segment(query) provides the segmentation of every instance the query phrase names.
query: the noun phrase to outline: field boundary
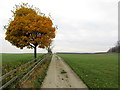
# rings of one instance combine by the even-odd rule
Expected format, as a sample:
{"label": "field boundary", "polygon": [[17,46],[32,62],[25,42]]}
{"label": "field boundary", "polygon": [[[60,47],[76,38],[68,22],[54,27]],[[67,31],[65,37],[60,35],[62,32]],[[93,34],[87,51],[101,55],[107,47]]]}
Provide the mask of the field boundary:
{"label": "field boundary", "polygon": [[[35,70],[37,67],[37,66],[42,64],[42,63],[46,61],[46,59],[51,55],[49,54],[45,54],[47,55],[43,55],[35,60],[34,58],[32,61],[31,61],[23,65],[22,65],[19,67],[11,71],[0,77],[0,82],[2,83],[2,87],[1,85],[0,90],[5,88],[9,86],[11,84],[16,80],[18,81],[17,84],[18,86],[21,82],[22,83],[27,80],[30,76],[31,75],[32,75]],[[21,71],[19,70],[24,69]],[[14,75],[13,76],[13,77],[10,76]]]}

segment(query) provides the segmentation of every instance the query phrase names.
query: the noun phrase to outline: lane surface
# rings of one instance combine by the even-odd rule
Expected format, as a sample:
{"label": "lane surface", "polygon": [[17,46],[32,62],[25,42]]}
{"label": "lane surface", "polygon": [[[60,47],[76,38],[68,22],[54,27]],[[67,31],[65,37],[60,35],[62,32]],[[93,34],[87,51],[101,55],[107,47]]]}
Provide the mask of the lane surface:
{"label": "lane surface", "polygon": [[42,88],[87,88],[87,87],[79,78],[67,64],[58,56],[54,54],[53,56],[47,72],[47,75],[44,80],[42,84]]}

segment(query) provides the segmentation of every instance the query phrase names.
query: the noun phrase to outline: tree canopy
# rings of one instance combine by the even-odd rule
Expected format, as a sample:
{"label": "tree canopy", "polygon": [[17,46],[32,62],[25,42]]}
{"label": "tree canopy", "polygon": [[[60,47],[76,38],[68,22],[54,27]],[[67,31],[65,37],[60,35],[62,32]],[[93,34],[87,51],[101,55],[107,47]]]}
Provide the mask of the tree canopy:
{"label": "tree canopy", "polygon": [[33,7],[28,7],[28,5],[24,4],[20,5],[19,4],[13,12],[12,10],[13,14],[13,19],[11,20],[6,28],[7,32],[6,30],[6,35],[5,39],[7,40],[13,45],[19,48],[23,49],[24,47],[31,48],[36,48],[38,46],[40,48],[44,48],[49,46],[52,41],[53,38],[55,38],[55,35],[56,27],[53,26],[53,23],[50,17],[45,16],[45,14],[41,13],[39,10],[35,9],[31,8]]}
{"label": "tree canopy", "polygon": [[120,53],[120,40],[118,40],[116,46],[113,47],[108,50],[108,52],[113,52]]}

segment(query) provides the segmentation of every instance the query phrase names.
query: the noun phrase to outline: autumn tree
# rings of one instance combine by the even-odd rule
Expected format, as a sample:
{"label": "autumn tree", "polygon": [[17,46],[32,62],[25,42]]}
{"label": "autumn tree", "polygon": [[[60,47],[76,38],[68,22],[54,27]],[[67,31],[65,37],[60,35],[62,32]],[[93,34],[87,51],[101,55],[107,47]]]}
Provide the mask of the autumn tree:
{"label": "autumn tree", "polygon": [[16,10],[12,11],[13,15],[13,18],[6,27],[5,27],[7,31],[6,30],[6,35],[5,39],[7,40],[13,45],[21,49],[23,49],[25,47],[30,48],[34,48],[34,57],[36,58],[37,54],[36,56],[36,51],[37,47],[41,48],[45,48],[49,46],[52,41],[53,38],[55,38],[55,34],[56,28],[57,27],[53,26],[53,23],[49,15],[48,17],[46,16],[38,10],[40,9],[34,8],[32,7],[34,6],[30,6],[28,5],[23,3],[22,5],[16,5],[15,9]]}

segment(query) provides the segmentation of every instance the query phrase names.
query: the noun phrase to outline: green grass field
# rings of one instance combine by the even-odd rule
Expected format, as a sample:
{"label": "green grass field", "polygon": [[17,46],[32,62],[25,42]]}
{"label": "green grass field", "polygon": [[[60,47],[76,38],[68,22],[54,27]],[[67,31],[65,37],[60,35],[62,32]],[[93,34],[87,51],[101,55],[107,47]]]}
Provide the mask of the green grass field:
{"label": "green grass field", "polygon": [[118,88],[118,54],[58,54],[59,56],[63,58],[76,73],[83,81],[89,88]]}
{"label": "green grass field", "polygon": [[[2,72],[3,74],[8,72],[13,69],[16,68],[21,65],[28,62],[29,61],[34,59],[34,54],[30,53],[28,54],[2,54]],[[37,54],[39,56],[43,54]]]}

